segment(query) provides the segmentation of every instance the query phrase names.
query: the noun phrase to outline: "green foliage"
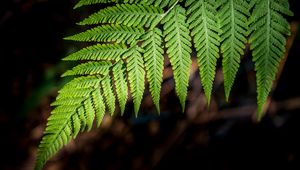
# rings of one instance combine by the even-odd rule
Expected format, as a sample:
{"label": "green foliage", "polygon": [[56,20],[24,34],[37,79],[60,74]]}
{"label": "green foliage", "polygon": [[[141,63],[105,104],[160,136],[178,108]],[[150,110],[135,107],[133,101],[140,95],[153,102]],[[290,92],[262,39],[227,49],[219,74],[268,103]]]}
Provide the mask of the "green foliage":
{"label": "green foliage", "polygon": [[188,24],[186,22],[186,10],[182,7],[180,5],[176,5],[172,11],[165,17],[163,21],[164,27],[164,38],[166,42],[167,53],[171,63],[173,70],[174,77],[175,83],[175,89],[178,96],[183,109],[184,111],[185,106],[185,102],[187,94],[187,90],[189,79],[189,74],[191,63],[192,63],[190,53],[192,52],[191,45],[191,38],[189,34]]}
{"label": "green foliage", "polygon": [[81,60],[85,61],[89,60],[92,61],[111,60],[119,60],[124,52],[126,51],[126,46],[123,44],[98,44],[96,45],[90,46],[72,54],[64,58],[63,60],[70,61],[76,61]]}
{"label": "green foliage", "polygon": [[[95,4],[102,3],[111,3],[115,2],[116,3],[121,3],[138,4],[153,5],[157,7],[158,6],[162,8],[169,6],[167,7],[169,7],[176,3],[177,3],[178,0],[81,0],[75,5],[74,9],[78,8],[82,6]],[[184,0],[179,0],[179,2],[182,2]]]}
{"label": "green foliage", "polygon": [[[290,16],[294,14],[289,10],[289,5],[288,1],[278,0],[263,0],[265,1],[256,0],[254,7],[253,12],[249,20],[250,24],[250,36],[249,43],[251,44],[250,49],[252,50],[253,60],[255,64],[257,88],[257,93],[258,111],[262,112],[265,102],[272,87],[272,83],[275,78],[278,66],[285,52],[286,39],[285,36],[290,34],[290,28],[289,24],[286,20],[282,15],[282,14]],[[262,115],[258,115],[259,118]]]}
{"label": "green foliage", "polygon": [[187,12],[189,15],[188,21],[191,32],[197,53],[197,60],[200,70],[201,81],[206,95],[209,103],[213,86],[214,76],[215,78],[216,63],[219,56],[219,50],[218,46],[220,45],[220,39],[219,35],[218,35],[220,31],[219,27],[217,23],[217,17],[216,5],[215,1],[207,0],[202,0],[196,1],[192,0],[188,0],[185,5],[189,7]]}
{"label": "green foliage", "polygon": [[135,46],[128,50],[123,56],[126,61],[126,67],[128,74],[128,78],[130,89],[132,96],[134,105],[134,109],[136,116],[137,116],[141,102],[142,100],[145,87],[145,79],[144,62],[141,54],[141,50],[139,47]]}
{"label": "green foliage", "polygon": [[131,27],[120,25],[102,25],[104,26],[99,26],[81,33],[68,37],[64,38],[67,40],[93,42],[111,42],[122,43],[126,43],[130,44],[136,42],[136,41],[144,32],[145,31],[141,28]]}
{"label": "green foliage", "polygon": [[74,7],[74,9],[87,5],[97,4],[100,3],[104,3],[117,2],[117,0],[80,0]]}
{"label": "green foliage", "polygon": [[248,20],[248,16],[250,16],[249,8],[249,4],[243,0],[220,0],[220,4],[221,8],[218,13],[221,31],[221,53],[223,54],[223,58],[222,62],[224,78],[224,83],[226,99],[228,100],[231,88],[232,88],[239,66],[240,62],[240,58],[244,53],[245,48],[245,44],[247,41],[247,34],[248,26],[247,24]]}
{"label": "green foliage", "polygon": [[164,59],[163,54],[164,52],[162,44],[162,32],[160,29],[156,28],[152,30],[151,30],[142,37],[144,41],[142,45],[142,47],[144,50],[143,55],[145,63],[145,68],[147,72],[147,79],[149,83],[149,87],[152,98],[158,112],[160,112],[159,106],[160,96],[161,86],[163,74],[164,63]]}
{"label": "green foliage", "polygon": [[79,65],[73,68],[73,69],[66,72],[61,76],[66,76],[83,75],[96,75],[100,74],[103,75],[107,75],[109,72],[109,68],[110,68],[112,64],[109,62],[88,62]]}
{"label": "green foliage", "polygon": [[134,4],[120,4],[122,5],[117,4],[116,6],[110,7],[109,7],[94,14],[90,16],[78,24],[81,25],[94,24],[105,23],[122,24],[122,25],[138,27],[155,27],[162,17],[163,10],[161,8],[150,5]]}
{"label": "green foliage", "polygon": [[103,94],[105,98],[105,103],[107,104],[108,108],[109,111],[112,116],[115,110],[115,101],[116,99],[113,91],[110,77],[106,77],[101,81],[101,85],[103,90]]}
{"label": "green foliage", "polygon": [[260,118],[264,104],[270,91],[279,63],[285,52],[286,37],[290,34],[289,24],[283,15],[292,15],[287,0],[174,0],[80,0],[74,8],[99,3],[110,3],[109,7],[102,9],[79,23],[80,25],[99,24],[100,25],[78,34],[64,38],[68,40],[87,42],[97,42],[98,44],[89,46],[67,56],[64,60],[82,62],[62,75],[75,77],[61,89],[56,99],[51,105],[55,107],[51,113],[43,137],[39,146],[35,169],[41,169],[47,160],[81,132],[90,130],[94,123],[98,128],[106,111],[113,115],[118,106],[122,115],[125,111],[126,103],[130,95],[132,96],[135,114],[137,115],[142,101],[145,88],[145,77],[149,85],[149,89],[155,106],[159,112],[159,104],[164,65],[164,54],[169,58],[173,72],[176,92],[184,111],[186,98],[188,91],[190,69],[193,57],[195,57],[199,67],[202,84],[208,103],[210,102],[215,76],[217,60],[221,53],[224,78],[225,95],[228,100],[240,63],[240,59],[246,48],[245,43],[249,42],[255,64],[257,83],[258,117]]}
{"label": "green foliage", "polygon": [[115,89],[117,96],[119,104],[121,111],[122,116],[125,110],[125,106],[128,98],[128,86],[125,73],[124,63],[121,60],[120,62],[116,64],[112,70],[113,74],[113,76],[115,84]]}
{"label": "green foliage", "polygon": [[104,114],[104,105],[101,104],[101,93],[96,91],[99,91],[99,80],[102,80],[97,76],[88,76],[76,78],[64,86],[60,91],[56,101],[52,105],[57,106],[52,112],[48,120],[47,127],[45,131],[44,136],[40,144],[36,162],[36,166],[35,169],[42,169],[44,163],[53,155],[60,149],[70,141],[72,137],[75,138],[80,131],[89,130],[92,128],[93,121],[96,115],[97,122],[99,125],[101,121]]}

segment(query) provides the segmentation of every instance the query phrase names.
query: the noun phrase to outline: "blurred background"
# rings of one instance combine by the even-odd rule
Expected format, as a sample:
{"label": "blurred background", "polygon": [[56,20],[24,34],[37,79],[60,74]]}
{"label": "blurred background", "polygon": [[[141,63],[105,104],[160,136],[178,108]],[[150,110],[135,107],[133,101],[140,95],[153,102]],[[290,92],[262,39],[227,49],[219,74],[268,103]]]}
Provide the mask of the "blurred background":
{"label": "blurred background", "polygon": [[[119,113],[112,117],[106,116],[100,128],[81,135],[62,150],[44,166],[48,170],[82,170],[105,169],[109,170],[126,169],[134,170],[167,169],[216,169],[220,170],[261,169],[300,169],[300,92],[299,69],[300,53],[299,6],[296,0],[291,0],[291,8],[296,16],[288,18],[292,27],[292,35],[288,40],[286,61],[282,62],[279,76],[275,83],[270,99],[266,108],[266,115],[260,123],[255,121],[256,102],[255,85],[255,74],[249,53],[243,57],[241,66],[229,103],[225,102],[221,69],[217,71],[213,97],[210,108],[207,108],[196,65],[193,64],[186,110],[183,114],[174,91],[174,84],[170,68],[165,69],[161,103],[161,116],[157,114],[154,108],[148,91],[146,91],[139,117],[135,118],[133,113],[132,103],[128,102],[125,116],[120,118]],[[1,132],[0,147],[0,169],[7,170],[15,169],[28,170],[33,169],[37,148],[51,110],[50,103],[54,101],[57,91],[67,80],[59,78],[63,72],[74,64],[60,61],[62,57],[85,46],[87,44],[64,41],[63,37],[82,31],[86,28],[74,24],[101,7],[100,5],[72,10],[75,0],[0,0],[0,38],[1,76],[0,128]]]}

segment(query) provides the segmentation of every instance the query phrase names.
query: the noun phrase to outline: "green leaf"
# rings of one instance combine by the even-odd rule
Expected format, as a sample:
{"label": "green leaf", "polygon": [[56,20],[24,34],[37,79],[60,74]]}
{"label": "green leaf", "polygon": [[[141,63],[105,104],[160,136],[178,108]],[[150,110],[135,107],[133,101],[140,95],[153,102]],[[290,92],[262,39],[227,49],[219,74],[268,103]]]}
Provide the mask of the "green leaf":
{"label": "green leaf", "polygon": [[109,7],[105,9],[101,9],[98,13],[93,14],[78,24],[81,25],[85,25],[94,24],[105,23],[116,24],[120,24],[128,26],[141,27],[152,27],[152,28],[156,26],[163,16],[163,11],[161,8],[150,5],[136,4],[118,4],[115,6]]}
{"label": "green leaf", "polygon": [[144,29],[141,28],[131,27],[120,25],[102,25],[78,34],[64,38],[66,40],[80,41],[87,42],[110,42],[125,43],[132,44],[130,43],[135,43],[138,38],[144,33]]}
{"label": "green leaf", "polygon": [[115,97],[112,87],[111,80],[109,76],[108,76],[102,80],[101,83],[102,87],[105,100],[105,102],[108,107],[110,113],[112,116],[115,110],[115,99],[116,101]]}
{"label": "green leaf", "polygon": [[84,111],[86,118],[87,131],[90,131],[93,125],[93,123],[95,116],[94,110],[92,102],[91,97],[90,97],[84,101],[83,104],[85,111]]}
{"label": "green leaf", "polygon": [[128,3],[137,3],[149,5],[153,5],[157,7],[157,6],[161,8],[167,7],[171,7],[173,5],[179,3],[177,2],[182,2],[182,0],[177,1],[179,0],[124,0],[121,2]]}
{"label": "green leaf", "polygon": [[[149,88],[154,104],[159,112],[159,105],[164,63],[164,52],[169,57],[174,75],[176,93],[180,100],[183,110],[185,110],[185,101],[187,96],[191,63],[191,56],[195,53],[205,94],[210,102],[215,76],[217,59],[221,53],[223,57],[223,66],[225,93],[226,98],[228,98],[233,85],[240,62],[240,57],[243,56],[247,37],[251,49],[256,72],[257,82],[258,118],[260,119],[264,104],[270,91],[281,59],[285,52],[286,38],[290,33],[290,25],[283,15],[292,15],[289,6],[288,0],[154,0],[80,0],[75,7],[99,3],[110,3],[110,7],[103,9],[84,20],[80,24],[101,24],[96,27],[75,35],[67,37],[64,39],[85,42],[98,42],[98,44],[84,48],[68,56],[64,60],[78,61],[81,63],[62,75],[76,77],[60,89],[56,100],[50,105],[55,107],[52,111],[47,123],[43,138],[39,146],[35,169],[41,170],[46,161],[50,158],[80,132],[92,130],[94,123],[99,127],[107,110],[112,115],[115,111],[115,103],[116,97],[122,116],[124,112],[129,93],[128,84],[133,101],[135,114],[137,115],[142,101],[145,88],[145,73],[149,84]],[[181,2],[185,2],[186,9],[181,6]]]}
{"label": "green leaf", "polygon": [[102,3],[107,3],[116,2],[119,0],[80,0],[74,7],[74,9],[76,9],[83,6],[95,4]]}
{"label": "green leaf", "polygon": [[185,108],[185,102],[187,94],[187,90],[189,81],[189,73],[191,64],[191,60],[190,53],[192,52],[191,47],[191,38],[189,34],[188,24],[186,22],[186,12],[184,8],[177,4],[163,20],[164,26],[164,31],[163,33],[166,44],[165,45],[167,49],[167,53],[171,63],[173,71],[175,83],[175,89],[180,101],[183,111]]}
{"label": "green leaf", "polygon": [[100,89],[101,88],[96,88],[95,91],[94,91],[91,93],[92,101],[95,111],[95,116],[96,126],[99,127],[102,121],[105,114],[105,106],[102,95]]}
{"label": "green leaf", "polygon": [[109,70],[112,65],[110,62],[89,62],[87,63],[81,64],[75,67],[71,70],[69,70],[62,75],[63,77],[66,76],[83,75],[99,75],[99,74],[103,75],[107,75],[109,72]]}
{"label": "green leaf", "polygon": [[158,112],[160,112],[159,104],[160,98],[161,86],[163,74],[164,63],[164,59],[163,55],[164,51],[162,47],[162,33],[160,29],[156,28],[155,29],[150,31],[146,34],[143,37],[144,43],[143,41],[142,47],[144,50],[143,55],[145,63],[145,68],[147,72],[147,79],[149,83],[149,87],[152,98]]}
{"label": "green leaf", "polygon": [[121,113],[123,116],[125,109],[126,104],[128,97],[128,87],[127,82],[125,76],[126,78],[125,72],[125,68],[123,68],[124,63],[121,61],[120,60],[113,68],[113,76],[115,85],[115,89],[117,96],[120,107]]}
{"label": "green leaf", "polygon": [[126,46],[124,44],[118,45],[120,44],[99,44],[91,46],[84,48],[64,58],[63,60],[71,61],[84,60],[94,61],[113,60],[119,60],[119,59],[123,53],[127,50]]}
{"label": "green leaf", "polygon": [[217,22],[217,16],[216,5],[215,1],[209,0],[198,0],[200,1],[186,0],[186,6],[188,6],[187,14],[189,15],[188,21],[191,32],[197,53],[197,62],[199,66],[200,70],[201,82],[203,86],[205,94],[209,103],[210,103],[213,86],[215,75],[217,59],[219,56],[219,51],[220,39],[219,35],[220,31],[219,26]]}
{"label": "green leaf", "polygon": [[134,105],[134,109],[136,116],[137,116],[140,107],[144,92],[145,86],[145,77],[144,64],[142,56],[140,52],[142,50],[138,47],[134,47],[124,54],[123,58],[126,60],[126,67],[128,74],[128,80],[133,100]]}
{"label": "green leaf", "polygon": [[287,35],[290,35],[290,27],[288,21],[281,15],[293,15],[289,9],[289,5],[287,0],[257,0],[254,6],[253,12],[250,18],[250,29],[251,35],[249,40],[251,51],[252,49],[253,60],[255,63],[256,76],[257,90],[258,114],[258,119],[260,119],[262,115],[262,112],[268,96],[271,90],[273,81],[274,81],[280,62],[283,57],[285,52],[286,38]]}
{"label": "green leaf", "polygon": [[76,114],[74,114],[71,118],[72,119],[71,121],[73,129],[73,138],[75,139],[79,133],[81,128],[81,122],[79,116]]}
{"label": "green leaf", "polygon": [[[100,88],[99,83],[102,79],[95,76],[88,76],[74,79],[65,85],[59,92],[57,99],[58,103],[54,103],[57,107],[52,111],[47,124],[42,140],[39,146],[35,168],[36,169],[41,169],[45,162],[51,157],[60,149],[70,141],[71,137],[75,138],[78,134],[80,130],[82,131],[91,129],[95,115],[95,110],[92,104],[91,95],[95,89]],[[97,80],[98,83],[93,82],[92,79]],[[69,101],[64,103],[63,101]],[[73,101],[69,99],[74,99]]]}
{"label": "green leaf", "polygon": [[247,24],[248,20],[248,16],[250,16],[249,10],[249,6],[247,2],[243,0],[220,0],[221,9],[217,12],[220,20],[221,31],[221,53],[223,54],[223,58],[222,62],[224,78],[225,95],[227,100],[228,100],[230,93],[232,87],[239,67],[240,61],[240,57],[244,54],[245,44],[247,41],[247,34],[248,26]]}

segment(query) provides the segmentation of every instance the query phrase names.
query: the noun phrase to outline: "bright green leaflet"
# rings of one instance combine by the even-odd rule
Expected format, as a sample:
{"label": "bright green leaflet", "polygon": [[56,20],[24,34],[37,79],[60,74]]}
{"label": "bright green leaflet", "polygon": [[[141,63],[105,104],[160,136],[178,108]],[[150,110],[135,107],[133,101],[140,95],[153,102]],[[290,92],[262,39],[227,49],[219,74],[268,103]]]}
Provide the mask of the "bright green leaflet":
{"label": "bright green leaflet", "polygon": [[248,20],[248,16],[250,16],[249,8],[249,4],[242,0],[220,0],[221,7],[218,13],[219,20],[221,28],[221,52],[223,57],[222,62],[224,77],[224,82],[225,94],[227,101],[229,98],[230,92],[234,82],[240,63],[240,58],[244,53],[245,48],[246,48],[245,44],[247,41]]}
{"label": "bright green leaflet", "polygon": [[[264,1],[256,0],[254,7],[253,12],[249,20],[250,26],[250,33],[251,33],[249,41],[251,50],[252,50],[253,60],[255,63],[257,90],[258,113],[262,112],[265,103],[267,99],[269,93],[272,87],[272,83],[275,78],[279,64],[285,52],[286,39],[286,35],[290,35],[290,28],[289,24],[282,14],[290,16],[294,14],[289,10],[289,5],[288,1],[278,0],[262,0]],[[257,116],[260,120],[261,114]]]}

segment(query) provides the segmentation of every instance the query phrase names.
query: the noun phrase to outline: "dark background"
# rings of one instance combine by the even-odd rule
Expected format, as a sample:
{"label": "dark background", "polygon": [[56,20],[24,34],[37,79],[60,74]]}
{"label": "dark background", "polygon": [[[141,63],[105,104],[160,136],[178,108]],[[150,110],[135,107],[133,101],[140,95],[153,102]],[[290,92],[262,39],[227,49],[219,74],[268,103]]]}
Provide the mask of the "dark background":
{"label": "dark background", "polygon": [[[218,169],[222,170],[241,169],[300,169],[300,114],[300,85],[299,76],[300,36],[298,27],[299,19],[299,6],[295,0],[290,3],[295,16],[288,18],[293,24],[295,38],[289,41],[291,47],[286,63],[273,94],[270,106],[265,117],[258,123],[253,119],[256,107],[255,78],[251,56],[247,55],[242,59],[242,64],[232,94],[230,104],[224,101],[223,89],[220,71],[218,71],[212,104],[209,110],[204,103],[204,96],[200,87],[199,76],[196,71],[191,78],[186,114],[181,113],[179,103],[173,91],[173,79],[165,79],[163,89],[161,104],[162,112],[160,116],[156,114],[150,98],[146,91],[140,116],[135,119],[132,114],[132,104],[128,103],[125,116],[106,117],[101,127],[90,132],[79,136],[77,140],[73,141],[54,158],[49,161],[45,169],[174,169]],[[63,37],[71,35],[84,29],[74,24],[91,13],[98,9],[101,5],[73,10],[74,0],[0,0],[0,64],[1,82],[0,128],[1,132],[0,149],[0,169],[32,169],[38,144],[51,109],[49,105],[55,98],[57,91],[66,80],[60,78],[60,74],[64,72],[71,64],[59,61],[66,55],[84,45],[80,43],[64,41]]]}

